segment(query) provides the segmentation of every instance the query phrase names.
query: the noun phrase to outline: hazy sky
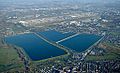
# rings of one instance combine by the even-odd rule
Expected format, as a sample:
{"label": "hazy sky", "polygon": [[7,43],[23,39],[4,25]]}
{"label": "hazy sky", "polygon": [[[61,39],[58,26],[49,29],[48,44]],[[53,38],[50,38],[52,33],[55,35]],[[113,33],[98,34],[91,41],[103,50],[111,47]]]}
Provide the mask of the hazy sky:
{"label": "hazy sky", "polygon": [[53,1],[65,1],[70,2],[68,1],[73,1],[86,2],[108,2],[119,1],[117,0],[0,0],[0,2],[40,2]]}
{"label": "hazy sky", "polygon": [[41,3],[45,3],[58,1],[61,2],[71,3],[74,2],[75,4],[75,2],[79,3],[77,2],[84,3],[107,3],[116,1],[120,1],[120,0],[0,0],[0,4],[3,3],[17,4],[28,3],[26,4],[35,3],[33,4],[38,3],[36,4]]}

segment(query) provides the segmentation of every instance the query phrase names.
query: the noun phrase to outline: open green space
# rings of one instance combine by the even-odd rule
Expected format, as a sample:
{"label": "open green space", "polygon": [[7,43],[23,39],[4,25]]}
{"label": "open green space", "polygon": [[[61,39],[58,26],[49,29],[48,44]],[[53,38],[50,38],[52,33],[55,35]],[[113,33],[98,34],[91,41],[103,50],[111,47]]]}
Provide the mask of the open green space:
{"label": "open green space", "polygon": [[110,44],[112,43],[103,42],[102,44],[102,48],[103,48],[108,52],[106,53],[105,54],[100,56],[92,55],[88,55],[85,60],[111,60],[120,58],[120,48],[115,46],[116,45]]}
{"label": "open green space", "polygon": [[115,59],[119,56],[117,54],[113,53],[106,53],[105,55],[97,56],[92,55],[88,55],[86,58],[86,60],[110,60]]}
{"label": "open green space", "polygon": [[23,66],[22,61],[20,61],[19,57],[15,49],[11,48],[3,47],[4,48],[0,48],[0,72],[7,71],[11,69],[17,70],[16,69],[24,67]]}

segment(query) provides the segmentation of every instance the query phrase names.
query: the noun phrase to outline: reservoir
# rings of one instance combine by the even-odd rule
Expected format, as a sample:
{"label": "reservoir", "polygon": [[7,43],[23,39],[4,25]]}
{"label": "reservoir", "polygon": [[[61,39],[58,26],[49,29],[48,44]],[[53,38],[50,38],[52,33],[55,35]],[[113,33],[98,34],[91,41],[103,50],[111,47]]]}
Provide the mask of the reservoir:
{"label": "reservoir", "polygon": [[60,40],[70,36],[74,34],[74,33],[69,32],[71,33],[64,33],[58,32],[54,30],[50,30],[48,31],[40,32],[36,33],[38,34],[49,40],[56,42]]}
{"label": "reservoir", "polygon": [[58,56],[66,54],[67,53],[63,50],[57,47],[50,44],[42,39],[36,35],[32,33],[26,33],[28,34],[24,34],[13,36],[7,37],[5,38],[5,42],[9,44],[15,45],[22,48],[26,53],[29,57],[31,59],[34,61],[45,59]]}
{"label": "reservoir", "polygon": [[[82,33],[84,34],[80,34],[76,35],[75,33],[71,33],[67,32],[69,33],[64,33],[64,34],[60,32],[54,30],[50,30],[48,31],[40,32],[36,33],[42,36],[51,41],[53,41],[57,43],[57,42],[62,45],[68,48],[77,52],[82,52],[89,48],[91,46],[98,41],[98,40],[102,38],[102,36],[100,36],[93,34],[86,34]],[[72,36],[74,37],[70,38],[68,37]],[[66,40],[63,39],[67,39],[65,38],[69,38]],[[63,40],[64,40],[65,41],[60,41]],[[75,36],[73,36],[74,34]]]}
{"label": "reservoir", "polygon": [[58,43],[69,48],[77,52],[82,52],[89,48],[91,46],[95,43],[101,38],[103,37],[101,36],[100,36],[92,34],[80,34],[74,37]]}
{"label": "reservoir", "polygon": [[[41,36],[48,40],[49,41],[55,41],[52,43],[57,43],[62,45],[68,48],[77,52],[82,52],[89,48],[91,46],[95,43],[100,39],[103,37],[101,36],[100,36],[92,34],[79,34],[75,35],[74,33],[64,33],[64,34],[60,32],[58,32],[54,30],[50,30],[48,31],[40,32],[36,32],[36,34],[32,33],[20,34],[21,35],[11,36],[5,38],[5,42],[8,44],[15,45],[22,48],[29,57],[30,59],[34,61],[41,60],[49,58],[58,56],[63,55],[68,53],[62,49],[59,48],[47,42],[42,38],[38,36]],[[74,35],[76,36],[73,36]],[[74,37],[71,37],[72,36]],[[69,38],[70,37],[72,38]],[[63,40],[64,39],[66,40]],[[61,40],[63,41],[60,41]]]}

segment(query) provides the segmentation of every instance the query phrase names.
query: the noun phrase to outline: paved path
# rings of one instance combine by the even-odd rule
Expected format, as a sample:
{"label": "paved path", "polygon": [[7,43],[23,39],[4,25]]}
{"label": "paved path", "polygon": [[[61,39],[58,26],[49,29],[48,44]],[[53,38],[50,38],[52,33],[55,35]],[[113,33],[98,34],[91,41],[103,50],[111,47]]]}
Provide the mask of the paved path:
{"label": "paved path", "polygon": [[72,35],[68,37],[56,42],[57,43],[59,43],[63,41],[67,40],[76,36],[80,34],[78,33],[73,35]]}

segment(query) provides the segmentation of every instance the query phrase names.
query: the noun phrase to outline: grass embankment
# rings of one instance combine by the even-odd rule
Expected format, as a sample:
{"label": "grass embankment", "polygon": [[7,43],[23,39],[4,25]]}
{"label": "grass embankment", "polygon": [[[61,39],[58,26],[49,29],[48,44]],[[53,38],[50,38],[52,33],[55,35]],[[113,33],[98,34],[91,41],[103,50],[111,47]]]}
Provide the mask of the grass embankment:
{"label": "grass embankment", "polygon": [[101,43],[99,46],[102,48],[104,48],[107,52],[103,55],[98,56],[94,55],[88,55],[86,58],[86,60],[111,60],[115,59],[120,58],[120,48],[115,46],[115,45],[112,44],[107,42],[103,42],[105,43]]}
{"label": "grass embankment", "polygon": [[20,62],[20,59],[15,49],[13,48],[4,47],[0,47],[0,72],[8,71],[9,70],[13,70],[11,71],[17,70],[23,67],[23,64],[21,60]]}

